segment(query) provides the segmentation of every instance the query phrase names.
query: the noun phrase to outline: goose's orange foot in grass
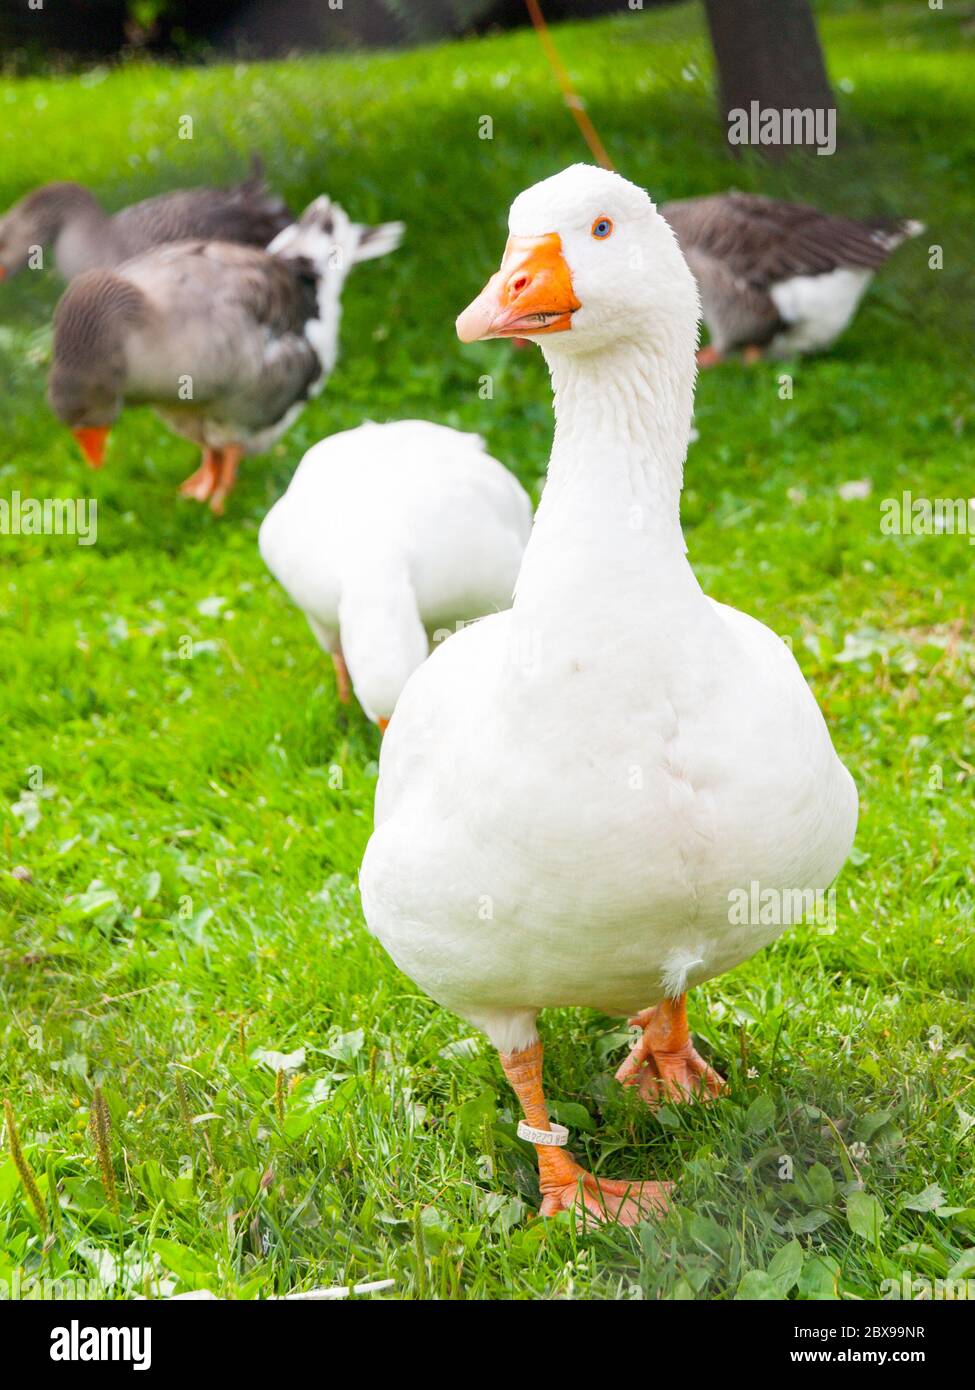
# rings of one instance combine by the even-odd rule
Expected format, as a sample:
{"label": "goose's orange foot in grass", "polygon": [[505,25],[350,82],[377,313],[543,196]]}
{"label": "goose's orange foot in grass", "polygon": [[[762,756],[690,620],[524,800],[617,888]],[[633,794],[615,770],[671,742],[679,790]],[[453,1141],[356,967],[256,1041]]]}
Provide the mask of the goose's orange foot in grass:
{"label": "goose's orange foot in grass", "polygon": [[521,1104],[527,1125],[534,1131],[540,1131],[541,1142],[535,1142],[539,1168],[539,1182],[542,1195],[541,1216],[552,1216],[563,1210],[574,1211],[581,1223],[612,1222],[629,1226],[663,1213],[667,1207],[667,1192],[671,1184],[598,1178],[580,1166],[562,1147],[544,1142],[544,1135],[554,1132],[550,1123],[542,1083],[543,1048],[537,1041],[523,1051],[499,1055],[503,1069]]}
{"label": "goose's orange foot in grass", "polygon": [[180,488],[180,495],[202,503],[209,502],[211,511],[216,515],[222,515],[226,498],[235,485],[238,467],[244,451],[239,446],[228,446],[221,449],[207,447],[204,451],[201,466],[183,482]]}
{"label": "goose's orange foot in grass", "polygon": [[762,360],[764,356],[764,350],[759,345],[749,345],[744,348],[742,355],[743,360],[745,364],[752,365]]}
{"label": "goose's orange foot in grass", "polygon": [[182,497],[202,502],[209,500],[217,485],[220,469],[220,458],[219,451],[207,447],[203,453],[203,457],[200,467],[182,482],[179,490]]}
{"label": "goose's orange foot in grass", "polygon": [[716,365],[723,360],[723,356],[714,346],[709,344],[697,350],[696,358],[698,367],[702,369],[708,368]]}
{"label": "goose's orange foot in grass", "polygon": [[216,515],[223,515],[225,500],[235,485],[239,464],[243,454],[243,448],[233,445],[216,451],[217,469],[215,484],[209,497],[210,510]]}
{"label": "goose's orange foot in grass", "polygon": [[666,1000],[631,1019],[631,1024],[644,1030],[615,1076],[622,1085],[636,1086],[642,1098],[652,1107],[668,1101],[684,1102],[697,1094],[703,1098],[717,1095],[726,1087],[723,1078],[701,1058],[694,1047],[687,1025],[686,993],[675,1000]]}
{"label": "goose's orange foot in grass", "polygon": [[615,1223],[628,1227],[662,1214],[668,1207],[667,1193],[672,1184],[598,1178],[583,1168],[562,1150],[556,1149],[539,1154],[540,1184],[542,1195],[540,1215],[544,1217],[552,1216],[563,1210],[574,1211],[581,1222]]}

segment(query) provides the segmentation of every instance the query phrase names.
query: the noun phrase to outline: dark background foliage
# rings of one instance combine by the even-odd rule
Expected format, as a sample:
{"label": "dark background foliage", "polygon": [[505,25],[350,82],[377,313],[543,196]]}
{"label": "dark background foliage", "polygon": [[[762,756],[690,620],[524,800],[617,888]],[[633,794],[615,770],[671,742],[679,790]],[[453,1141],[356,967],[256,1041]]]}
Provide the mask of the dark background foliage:
{"label": "dark background foliage", "polygon": [[[338,49],[365,46],[398,47],[436,38],[517,26],[528,22],[524,0],[340,0],[296,0],[98,0],[43,0],[41,8],[31,10],[27,0],[6,0],[6,12],[0,15],[0,43],[7,61],[23,66],[61,60],[102,58],[138,48],[162,55],[200,56],[210,49],[263,58],[302,49]],[[619,12],[622,0],[545,0],[547,19],[580,18]],[[642,0],[640,7],[648,9],[667,0]]]}

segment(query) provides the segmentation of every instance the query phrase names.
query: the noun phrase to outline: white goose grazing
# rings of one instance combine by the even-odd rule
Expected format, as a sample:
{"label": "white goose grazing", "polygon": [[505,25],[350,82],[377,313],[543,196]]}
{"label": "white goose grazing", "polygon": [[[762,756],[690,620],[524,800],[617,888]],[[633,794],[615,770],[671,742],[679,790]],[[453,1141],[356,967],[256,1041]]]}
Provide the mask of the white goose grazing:
{"label": "white goose grazing", "polygon": [[314,634],[335,665],[341,699],[348,700],[349,680],[368,716],[384,729],[408,677],[428,657],[432,635],[508,606],[532,523],[530,499],[512,474],[488,454],[480,437],[421,420],[407,420],[382,425],[370,423],[322,440],[305,454],[286,492],[263,521],[259,537],[260,552],[271,571],[306,615]]}
{"label": "white goose grazing", "polygon": [[538,1149],[543,1215],[574,1206],[630,1224],[666,1200],[660,1184],[598,1180],[567,1156],[564,1131],[549,1124],[536,1017],[546,1006],[591,1006],[612,1014],[637,1014],[644,1033],[618,1074],[648,1098],[718,1090],[721,1081],[695,1052],[687,1028],[684,991],[746,959],[777,936],[783,927],[737,920],[736,894],[757,882],[763,890],[825,890],[846,859],[855,831],[857,798],[853,780],[835,755],[823,717],[791,654],[778,637],[754,619],[705,597],[686,559],[679,518],[679,497],[694,394],[699,298],[672,231],[642,190],[605,170],[575,165],[516,198],[502,267],[457,323],[460,338],[538,337],[553,378],[556,428],[546,487],[519,577],[513,607],[456,635],[414,674],[403,693],[382,747],[375,827],[360,873],[365,920],[403,971],[441,1003],[488,1033],[525,1113],[523,1133]]}

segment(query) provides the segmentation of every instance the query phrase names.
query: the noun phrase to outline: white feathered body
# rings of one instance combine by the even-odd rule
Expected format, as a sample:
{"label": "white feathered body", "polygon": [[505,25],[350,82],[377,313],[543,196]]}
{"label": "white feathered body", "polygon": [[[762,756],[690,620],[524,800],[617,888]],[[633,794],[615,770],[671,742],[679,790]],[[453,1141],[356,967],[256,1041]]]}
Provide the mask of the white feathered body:
{"label": "white feathered body", "polygon": [[464,623],[509,606],[531,524],[531,503],[515,476],[487,453],[480,437],[417,419],[386,424],[368,424],[324,439],[306,453],[288,489],[263,522],[259,545],[268,567],[306,615],[325,649],[344,652],[357,697],[373,717],[389,717],[406,678],[428,654],[430,640],[439,641]]}
{"label": "white feathered body", "polygon": [[736,922],[732,897],[758,883],[762,890],[827,889],[847,856],[856,823],[857,791],[833,749],[819,709],[785,643],[753,618],[702,597],[669,612],[632,611],[623,630],[564,623],[540,640],[531,619],[514,610],[486,620],[448,644],[409,682],[385,743],[374,833],[362,868],[361,883],[366,920],[402,970],[442,1004],[483,1027],[501,1045],[522,1045],[538,1008],[561,1005],[591,1006],[617,1015],[632,1013],[735,966],[780,934],[783,923]]}

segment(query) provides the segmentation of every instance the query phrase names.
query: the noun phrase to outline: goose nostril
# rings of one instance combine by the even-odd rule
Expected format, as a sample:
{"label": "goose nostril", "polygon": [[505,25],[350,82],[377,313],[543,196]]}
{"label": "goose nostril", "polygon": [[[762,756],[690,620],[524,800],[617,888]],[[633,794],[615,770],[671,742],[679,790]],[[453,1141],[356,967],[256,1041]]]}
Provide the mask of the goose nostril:
{"label": "goose nostril", "polygon": [[530,277],[526,274],[520,274],[509,283],[509,289],[512,294],[519,294],[526,288],[530,281]]}

